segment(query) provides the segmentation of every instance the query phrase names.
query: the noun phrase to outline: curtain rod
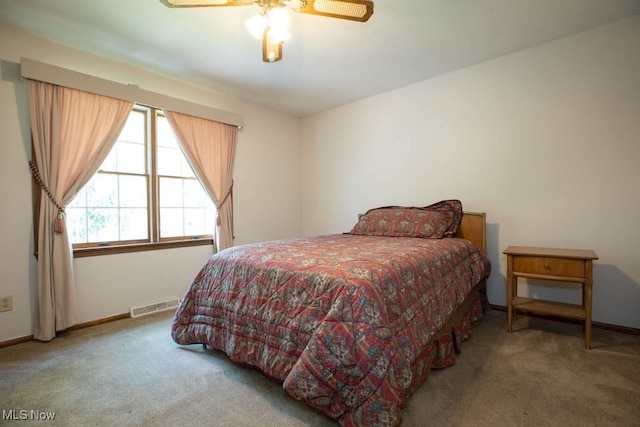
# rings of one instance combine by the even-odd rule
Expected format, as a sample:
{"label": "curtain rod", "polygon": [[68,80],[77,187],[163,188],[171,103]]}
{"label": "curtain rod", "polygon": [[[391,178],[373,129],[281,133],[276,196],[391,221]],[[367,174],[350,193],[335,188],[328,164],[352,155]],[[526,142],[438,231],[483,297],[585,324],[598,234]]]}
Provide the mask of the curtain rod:
{"label": "curtain rod", "polygon": [[142,89],[135,85],[119,83],[105,79],[25,58],[21,58],[21,77],[41,81],[101,95],[125,100],[150,106],[232,125],[242,129],[244,125],[244,116],[229,112]]}

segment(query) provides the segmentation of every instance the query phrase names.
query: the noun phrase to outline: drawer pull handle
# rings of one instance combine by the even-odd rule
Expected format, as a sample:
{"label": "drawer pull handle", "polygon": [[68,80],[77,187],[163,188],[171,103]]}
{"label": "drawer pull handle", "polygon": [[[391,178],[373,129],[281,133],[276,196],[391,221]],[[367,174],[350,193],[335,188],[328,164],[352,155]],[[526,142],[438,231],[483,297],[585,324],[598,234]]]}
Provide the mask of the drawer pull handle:
{"label": "drawer pull handle", "polygon": [[549,264],[545,264],[544,267],[546,269],[550,269],[550,265]]}

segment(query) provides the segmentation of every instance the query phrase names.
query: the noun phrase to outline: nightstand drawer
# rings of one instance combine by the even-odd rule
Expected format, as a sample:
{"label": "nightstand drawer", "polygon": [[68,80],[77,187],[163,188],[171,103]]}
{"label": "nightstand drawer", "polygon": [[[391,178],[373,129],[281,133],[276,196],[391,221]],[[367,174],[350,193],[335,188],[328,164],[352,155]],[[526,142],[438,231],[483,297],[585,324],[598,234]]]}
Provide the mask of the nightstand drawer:
{"label": "nightstand drawer", "polygon": [[548,257],[526,256],[515,256],[513,259],[513,268],[514,272],[556,276],[562,276],[578,278],[586,277],[585,266],[584,260],[574,259]]}

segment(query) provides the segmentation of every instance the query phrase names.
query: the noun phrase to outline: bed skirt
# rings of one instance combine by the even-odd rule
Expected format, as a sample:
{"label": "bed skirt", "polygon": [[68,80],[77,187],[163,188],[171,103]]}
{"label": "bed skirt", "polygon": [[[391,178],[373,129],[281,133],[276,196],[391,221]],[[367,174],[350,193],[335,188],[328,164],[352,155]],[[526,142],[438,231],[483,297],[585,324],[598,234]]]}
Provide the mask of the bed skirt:
{"label": "bed skirt", "polygon": [[[437,337],[428,345],[412,367],[413,377],[410,386],[407,390],[407,395],[401,396],[402,408],[406,405],[411,394],[421,385],[426,382],[431,369],[442,369],[454,365],[456,360],[456,354],[461,353],[461,343],[472,335],[472,325],[482,319],[483,315],[489,306],[486,294],[486,278],[472,291],[467,300],[460,308],[458,312],[445,326]],[[355,427],[385,425],[397,425],[401,423],[401,411],[386,424],[378,409],[374,407],[376,399],[370,399],[365,404],[354,411],[346,414],[338,420],[341,426],[348,427]]]}

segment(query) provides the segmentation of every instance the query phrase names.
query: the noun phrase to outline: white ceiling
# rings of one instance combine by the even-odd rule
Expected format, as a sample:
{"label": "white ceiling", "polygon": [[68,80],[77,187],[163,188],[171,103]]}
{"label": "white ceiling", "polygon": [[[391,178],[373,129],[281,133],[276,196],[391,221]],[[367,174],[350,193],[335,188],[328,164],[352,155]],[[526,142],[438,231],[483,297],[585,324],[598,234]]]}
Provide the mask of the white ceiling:
{"label": "white ceiling", "polygon": [[262,62],[261,42],[251,37],[245,29],[243,21],[260,11],[258,6],[176,9],[167,8],[157,0],[0,0],[0,22],[79,49],[95,53],[199,84],[253,103],[299,116],[305,116],[478,63],[493,58],[640,13],[640,0],[374,0],[374,14],[368,22],[362,23],[303,14],[292,14],[292,38],[284,44],[282,61],[270,64]]}

